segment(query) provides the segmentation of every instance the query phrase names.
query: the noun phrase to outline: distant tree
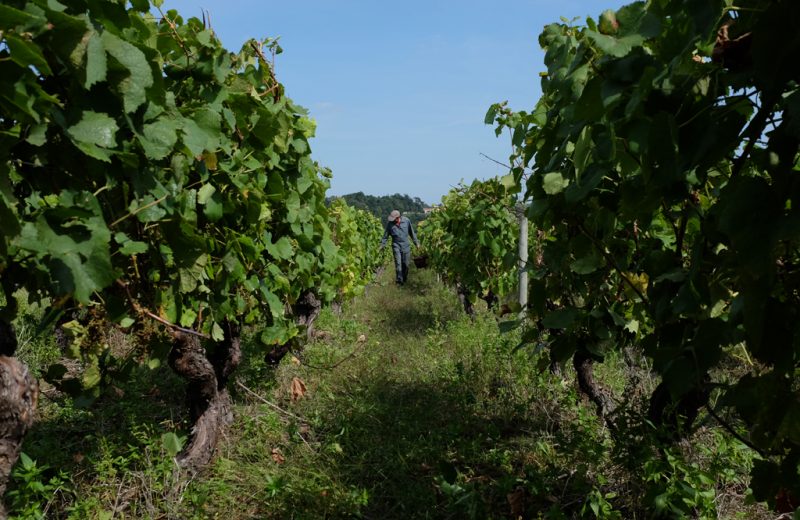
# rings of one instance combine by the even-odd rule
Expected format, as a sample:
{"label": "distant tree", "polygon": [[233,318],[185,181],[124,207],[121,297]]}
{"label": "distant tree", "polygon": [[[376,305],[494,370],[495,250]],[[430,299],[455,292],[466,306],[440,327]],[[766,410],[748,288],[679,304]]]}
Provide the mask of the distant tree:
{"label": "distant tree", "polygon": [[424,208],[428,206],[425,202],[418,197],[410,197],[409,195],[396,193],[392,195],[377,196],[364,194],[362,191],[337,197],[332,197],[328,199],[328,203],[335,198],[341,198],[345,200],[347,204],[353,207],[365,210],[373,214],[384,222],[391,211],[396,209],[406,216],[415,224],[419,222],[425,218]]}

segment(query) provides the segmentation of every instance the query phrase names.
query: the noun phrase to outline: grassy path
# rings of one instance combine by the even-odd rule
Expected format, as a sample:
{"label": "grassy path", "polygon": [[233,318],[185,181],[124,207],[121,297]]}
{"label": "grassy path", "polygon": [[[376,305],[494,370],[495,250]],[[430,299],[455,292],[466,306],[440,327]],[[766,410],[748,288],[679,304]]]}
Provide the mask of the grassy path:
{"label": "grassy path", "polygon": [[[235,419],[211,468],[192,477],[176,472],[172,457],[177,447],[172,433],[186,428],[183,385],[165,366],[135,369],[128,384],[110,388],[92,407],[78,408],[66,397],[45,389],[40,419],[22,447],[39,464],[15,477],[18,496],[11,503],[20,518],[120,519],[297,519],[346,518],[385,519],[652,518],[654,504],[679,505],[667,517],[722,518],[770,518],[762,508],[745,504],[746,475],[753,456],[712,426],[705,426],[663,458],[635,437],[641,430],[622,428],[623,439],[615,445],[593,409],[578,397],[569,369],[561,377],[546,371],[548,361],[527,348],[517,350],[518,334],[501,334],[495,316],[480,310],[473,321],[466,317],[453,291],[441,285],[430,271],[413,271],[406,287],[396,287],[386,271],[376,285],[337,312],[326,308],[317,321],[317,333],[304,350],[286,358],[276,370],[263,364],[264,349],[254,341],[244,342],[245,360],[233,384]],[[598,368],[597,376],[622,399],[626,363],[610,358]]]}
{"label": "grassy path", "polygon": [[[454,294],[437,282],[429,271],[416,271],[406,287],[396,287],[385,272],[380,284],[336,314],[327,310],[318,321],[317,337],[298,358],[284,363],[277,372],[268,405],[247,392],[241,397],[253,401],[239,410],[238,434],[217,466],[216,475],[203,486],[249,486],[250,509],[242,515],[302,518],[341,517],[360,514],[367,518],[472,518],[507,517],[511,512],[507,495],[516,489],[513,466],[523,463],[521,452],[529,452],[533,425],[528,381],[532,374],[509,354],[514,345],[513,335],[500,336],[495,319],[487,315],[472,321],[465,317]],[[256,385],[259,367],[251,367],[244,377],[246,386]],[[230,505],[246,503],[238,490]],[[304,396],[298,397],[299,381],[305,386]],[[214,499],[205,503],[214,509]],[[504,509],[489,511],[486,506]],[[214,494],[224,496],[220,488]]]}
{"label": "grassy path", "polygon": [[[317,338],[295,359],[283,363],[269,382],[258,365],[245,369],[242,379],[270,401],[269,405],[249,393],[239,397],[251,403],[240,408],[235,433],[209,480],[199,481],[193,491],[209,497],[203,508],[205,514],[238,509],[242,518],[490,519],[495,518],[650,518],[656,496],[679,507],[667,516],[706,518],[766,518],[762,509],[744,504],[742,490],[750,456],[715,430],[704,428],[666,460],[643,453],[632,429],[624,449],[614,448],[607,430],[577,393],[568,371],[562,378],[540,368],[548,363],[527,349],[515,350],[520,338],[513,333],[501,334],[494,315],[480,312],[474,321],[466,317],[453,292],[438,282],[430,271],[413,271],[409,285],[395,287],[388,272],[366,294],[345,306],[339,314],[327,311],[319,318]],[[610,360],[599,367],[598,376],[619,395],[623,392],[622,361]]]}

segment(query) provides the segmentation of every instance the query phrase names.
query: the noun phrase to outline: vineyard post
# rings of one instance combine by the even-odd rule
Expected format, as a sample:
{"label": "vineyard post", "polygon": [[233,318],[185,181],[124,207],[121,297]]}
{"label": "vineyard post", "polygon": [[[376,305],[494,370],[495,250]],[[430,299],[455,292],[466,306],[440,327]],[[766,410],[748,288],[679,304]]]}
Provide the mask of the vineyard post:
{"label": "vineyard post", "polygon": [[519,203],[516,208],[519,221],[519,243],[518,247],[519,267],[519,291],[520,319],[525,316],[528,300],[528,274],[527,270],[528,254],[528,221],[526,213],[526,207],[524,203]]}

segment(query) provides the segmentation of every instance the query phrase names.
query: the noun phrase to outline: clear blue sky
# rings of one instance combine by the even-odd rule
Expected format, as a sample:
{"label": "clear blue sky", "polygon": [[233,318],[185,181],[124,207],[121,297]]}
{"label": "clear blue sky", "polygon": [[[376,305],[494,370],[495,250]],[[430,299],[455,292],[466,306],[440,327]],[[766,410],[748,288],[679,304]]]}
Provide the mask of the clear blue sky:
{"label": "clear blue sky", "polygon": [[507,135],[496,139],[492,127],[482,123],[490,104],[507,99],[513,108],[530,110],[540,95],[539,71],[544,70],[543,55],[537,41],[543,26],[562,17],[596,17],[605,9],[628,3],[620,0],[427,0],[382,1],[376,0],[203,0],[165,0],[163,9],[176,8],[185,18],[201,15],[201,8],[210,11],[213,28],[227,48],[237,51],[247,38],[279,37],[284,53],[277,58],[276,71],[290,98],[308,109],[318,125],[316,138],[311,142],[314,159],[334,170],[330,194],[339,195],[360,191],[375,195],[404,193],[434,204],[459,180],[485,179],[503,173],[503,168],[480,156],[480,152],[506,163],[511,148]]}

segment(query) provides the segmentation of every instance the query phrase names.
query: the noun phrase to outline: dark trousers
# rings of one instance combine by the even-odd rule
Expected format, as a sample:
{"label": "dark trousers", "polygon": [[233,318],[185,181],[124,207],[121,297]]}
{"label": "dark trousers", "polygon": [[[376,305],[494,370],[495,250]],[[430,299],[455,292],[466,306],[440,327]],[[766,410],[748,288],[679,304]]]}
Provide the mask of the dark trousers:
{"label": "dark trousers", "polygon": [[411,254],[410,246],[404,247],[399,244],[393,244],[392,248],[393,250],[395,264],[396,282],[402,284],[407,281]]}

